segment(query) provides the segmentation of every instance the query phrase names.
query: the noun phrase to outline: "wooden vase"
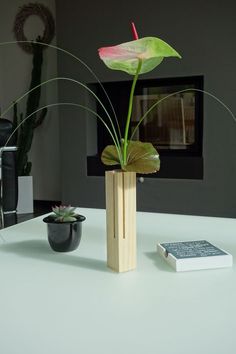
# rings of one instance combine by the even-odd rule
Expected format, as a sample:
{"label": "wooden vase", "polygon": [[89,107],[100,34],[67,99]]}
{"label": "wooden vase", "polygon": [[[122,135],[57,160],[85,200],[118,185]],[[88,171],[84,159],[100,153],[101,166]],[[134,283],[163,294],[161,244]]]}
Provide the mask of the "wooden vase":
{"label": "wooden vase", "polygon": [[115,171],[107,171],[105,176],[106,188],[106,211],[107,233],[107,266],[117,272],[123,272],[135,269],[136,267],[136,172],[124,172],[120,170]]}

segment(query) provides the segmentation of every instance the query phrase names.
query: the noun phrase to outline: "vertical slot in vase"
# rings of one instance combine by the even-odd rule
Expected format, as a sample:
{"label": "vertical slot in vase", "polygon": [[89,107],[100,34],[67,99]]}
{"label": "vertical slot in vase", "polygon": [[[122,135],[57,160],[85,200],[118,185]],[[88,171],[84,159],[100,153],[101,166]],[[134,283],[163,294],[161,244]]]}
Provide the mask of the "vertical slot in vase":
{"label": "vertical slot in vase", "polygon": [[111,171],[107,171],[105,176],[106,180],[106,210],[107,232],[107,265],[115,271],[120,272],[128,271],[136,268],[136,172]]}

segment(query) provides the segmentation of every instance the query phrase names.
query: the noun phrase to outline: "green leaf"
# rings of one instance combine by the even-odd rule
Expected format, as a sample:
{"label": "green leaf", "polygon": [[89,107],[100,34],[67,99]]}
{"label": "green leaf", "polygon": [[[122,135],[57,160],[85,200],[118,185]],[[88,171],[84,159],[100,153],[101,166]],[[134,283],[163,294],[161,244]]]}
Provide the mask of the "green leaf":
{"label": "green leaf", "polygon": [[124,71],[131,75],[135,75],[138,65],[139,60],[142,60],[142,66],[140,74],[146,73],[151,71],[162,62],[165,57],[176,57],[181,58],[178,52],[174,49],[168,44],[162,40],[158,38],[154,37],[145,37],[140,39],[121,44],[116,46],[100,48],[99,51],[100,58],[104,61],[105,65],[111,69]]}
{"label": "green leaf", "polygon": [[[145,143],[138,141],[129,141],[127,156],[127,165],[122,167],[125,171],[135,172],[145,174],[157,172],[160,168],[160,161],[158,153],[151,143]],[[117,151],[114,145],[109,145],[104,149],[101,157],[102,161],[105,165],[116,165],[120,163],[118,156]]]}
{"label": "green leaf", "polygon": [[127,165],[125,166],[125,170],[131,172],[131,171],[144,174],[152,173],[157,172],[160,168],[160,162],[159,155],[157,151],[153,146],[151,143],[145,143],[138,141],[129,141],[127,159]]}
{"label": "green leaf", "polygon": [[120,161],[118,155],[117,150],[115,146],[116,145],[108,145],[103,151],[101,157],[101,161],[102,159],[103,164],[108,165],[116,165],[120,164]]}

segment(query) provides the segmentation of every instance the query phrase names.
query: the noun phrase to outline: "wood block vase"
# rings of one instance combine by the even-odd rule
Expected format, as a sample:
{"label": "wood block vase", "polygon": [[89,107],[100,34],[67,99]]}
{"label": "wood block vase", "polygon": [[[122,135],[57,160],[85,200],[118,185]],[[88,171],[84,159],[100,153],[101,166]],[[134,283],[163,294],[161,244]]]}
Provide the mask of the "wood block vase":
{"label": "wood block vase", "polygon": [[114,171],[107,171],[105,176],[106,188],[106,211],[107,233],[107,265],[113,270],[117,272],[123,272],[135,269],[136,267],[136,172],[124,172],[120,170],[116,170]]}

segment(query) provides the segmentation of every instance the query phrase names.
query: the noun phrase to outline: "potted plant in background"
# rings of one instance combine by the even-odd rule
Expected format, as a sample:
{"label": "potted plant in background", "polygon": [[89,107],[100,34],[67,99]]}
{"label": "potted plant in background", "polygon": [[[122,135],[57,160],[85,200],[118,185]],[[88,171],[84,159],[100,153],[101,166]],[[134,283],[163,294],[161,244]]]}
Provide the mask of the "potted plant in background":
{"label": "potted plant in background", "polygon": [[[40,114],[33,114],[32,119],[24,121],[24,117],[23,113],[18,114],[18,110],[17,103],[14,103],[13,130],[16,130],[16,137],[18,150],[17,151],[17,168],[19,192],[17,210],[19,214],[26,213],[33,213],[33,183],[31,173],[32,164],[28,157],[32,144],[35,130],[37,128],[42,124],[46,116],[47,112],[46,108],[41,111]],[[36,43],[32,43],[33,57],[32,62],[33,64],[32,69],[30,86],[26,106],[26,110],[25,117],[37,110],[40,101],[41,91],[40,87],[43,58],[43,47],[37,44],[41,39],[39,36]],[[38,89],[31,91],[31,89],[38,86]],[[19,127],[19,129],[15,128]]]}
{"label": "potted plant in background", "polygon": [[53,213],[43,219],[43,221],[47,224],[48,238],[49,243],[51,247],[54,251],[61,252],[67,252],[75,250],[79,245],[81,239],[82,231],[82,223],[86,218],[82,215],[75,213],[76,208],[69,206],[56,206],[52,208]]}

